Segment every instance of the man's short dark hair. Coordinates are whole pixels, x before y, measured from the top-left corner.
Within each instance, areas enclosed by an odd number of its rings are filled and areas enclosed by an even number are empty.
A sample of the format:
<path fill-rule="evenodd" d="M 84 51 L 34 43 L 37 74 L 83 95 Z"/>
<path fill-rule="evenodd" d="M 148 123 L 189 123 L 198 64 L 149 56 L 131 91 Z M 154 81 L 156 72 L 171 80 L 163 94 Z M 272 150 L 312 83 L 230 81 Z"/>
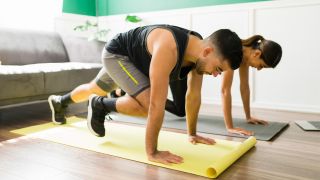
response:
<path fill-rule="evenodd" d="M 242 46 L 241 40 L 236 33 L 228 29 L 220 29 L 211 34 L 207 39 L 208 40 L 217 48 L 218 52 L 222 57 L 222 58 L 227 60 L 230 66 L 233 70 L 237 69 L 240 65 L 241 64 L 243 55 Z"/>

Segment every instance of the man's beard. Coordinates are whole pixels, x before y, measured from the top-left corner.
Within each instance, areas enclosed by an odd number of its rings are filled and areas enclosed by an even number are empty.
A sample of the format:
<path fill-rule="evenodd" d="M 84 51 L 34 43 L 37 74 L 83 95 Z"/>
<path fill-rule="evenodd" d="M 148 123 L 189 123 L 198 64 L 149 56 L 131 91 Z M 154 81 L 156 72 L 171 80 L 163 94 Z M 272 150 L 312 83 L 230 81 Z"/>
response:
<path fill-rule="evenodd" d="M 196 72 L 200 75 L 202 75 L 206 73 L 205 68 L 205 63 L 203 61 L 199 60 L 196 62 L 196 68 L 195 66 Z"/>

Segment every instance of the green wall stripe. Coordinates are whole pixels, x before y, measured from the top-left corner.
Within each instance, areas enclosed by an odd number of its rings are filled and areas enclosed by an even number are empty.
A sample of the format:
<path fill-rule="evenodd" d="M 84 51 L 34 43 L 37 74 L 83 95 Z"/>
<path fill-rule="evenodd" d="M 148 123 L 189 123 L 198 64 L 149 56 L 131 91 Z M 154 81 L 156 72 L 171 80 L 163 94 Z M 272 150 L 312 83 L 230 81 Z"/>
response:
<path fill-rule="evenodd" d="M 195 7 L 208 6 L 226 4 L 243 3 L 250 2 L 267 1 L 265 0 L 105 0 L 109 2 L 108 3 L 107 11 L 101 12 L 100 11 L 99 15 L 108 15 L 123 14 L 141 12 L 155 11 L 164 10 L 177 9 Z"/>
<path fill-rule="evenodd" d="M 92 16 L 103 16 L 121 14 L 127 14 L 131 13 L 144 12 L 164 10 L 176 9 L 196 7 L 218 5 L 227 4 L 242 3 L 253 2 L 266 1 L 270 0 L 63 0 L 63 13 L 69 13 L 80 14 Z"/>
<path fill-rule="evenodd" d="M 79 14 L 83 15 L 96 16 L 96 0 L 64 0 L 63 3 L 63 7 L 62 12 L 66 13 Z"/>
<path fill-rule="evenodd" d="M 110 0 L 98 0 L 97 13 L 98 16 L 102 16 L 109 15 L 108 13 L 109 9 L 110 5 L 109 7 L 108 1 Z"/>

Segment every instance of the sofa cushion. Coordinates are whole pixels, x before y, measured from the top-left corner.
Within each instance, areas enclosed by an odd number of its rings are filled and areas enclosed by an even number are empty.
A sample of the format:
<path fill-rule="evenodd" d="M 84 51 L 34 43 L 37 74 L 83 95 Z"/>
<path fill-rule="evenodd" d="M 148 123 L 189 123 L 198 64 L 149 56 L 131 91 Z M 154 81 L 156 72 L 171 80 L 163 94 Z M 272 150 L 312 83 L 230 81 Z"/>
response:
<path fill-rule="evenodd" d="M 90 82 L 98 73 L 102 66 L 100 63 L 89 63 L 69 62 L 64 63 L 50 63 L 34 64 L 17 66 L 11 65 L 1 65 L 0 68 L 0 100 L 6 99 L 35 96 L 46 94 L 55 94 L 61 92 L 71 91 L 76 87 L 81 84 Z"/>
<path fill-rule="evenodd" d="M 51 63 L 41 64 L 41 69 L 44 73 L 44 85 L 46 94 L 55 94 L 59 92 L 71 91 L 76 87 L 82 84 L 90 82 L 98 73 L 102 67 L 102 64 L 98 63 L 86 63 L 72 62 L 67 63 Z M 33 66 L 39 66 L 38 64 Z"/>
<path fill-rule="evenodd" d="M 0 100 L 15 98 L 33 96 L 44 93 L 44 74 L 38 69 L 31 68 L 26 66 L 14 66 L 0 65 Z"/>
<path fill-rule="evenodd" d="M 61 36 L 62 40 L 67 51 L 70 63 L 71 62 L 89 62 L 100 63 L 101 61 L 101 54 L 104 47 L 105 43 L 100 41 L 88 41 L 87 38 L 76 37 L 70 36 Z"/>
<path fill-rule="evenodd" d="M 21 65 L 38 63 L 57 62 L 68 62 L 68 56 L 62 41 L 58 33 L 50 32 L 39 32 L 35 31 L 17 30 L 0 28 L 0 60 L 3 65 Z"/>

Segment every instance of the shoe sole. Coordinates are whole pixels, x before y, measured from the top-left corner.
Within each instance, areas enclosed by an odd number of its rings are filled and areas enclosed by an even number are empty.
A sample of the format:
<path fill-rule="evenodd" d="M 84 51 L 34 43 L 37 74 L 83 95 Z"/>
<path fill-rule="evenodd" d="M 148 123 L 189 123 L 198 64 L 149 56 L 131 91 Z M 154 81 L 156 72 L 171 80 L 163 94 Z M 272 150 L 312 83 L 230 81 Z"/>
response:
<path fill-rule="evenodd" d="M 49 95 L 48 101 L 52 114 L 52 122 L 57 125 L 60 125 L 64 123 L 55 121 L 54 108 L 52 102 L 53 95 L 51 95 L 50 97 Z"/>
<path fill-rule="evenodd" d="M 92 103 L 92 99 L 97 95 L 90 95 L 89 98 L 88 112 L 87 119 L 87 124 L 89 131 L 93 134 L 98 137 L 102 137 L 102 136 L 96 133 L 93 129 L 91 125 L 92 115 L 92 105 L 91 107 Z"/>

